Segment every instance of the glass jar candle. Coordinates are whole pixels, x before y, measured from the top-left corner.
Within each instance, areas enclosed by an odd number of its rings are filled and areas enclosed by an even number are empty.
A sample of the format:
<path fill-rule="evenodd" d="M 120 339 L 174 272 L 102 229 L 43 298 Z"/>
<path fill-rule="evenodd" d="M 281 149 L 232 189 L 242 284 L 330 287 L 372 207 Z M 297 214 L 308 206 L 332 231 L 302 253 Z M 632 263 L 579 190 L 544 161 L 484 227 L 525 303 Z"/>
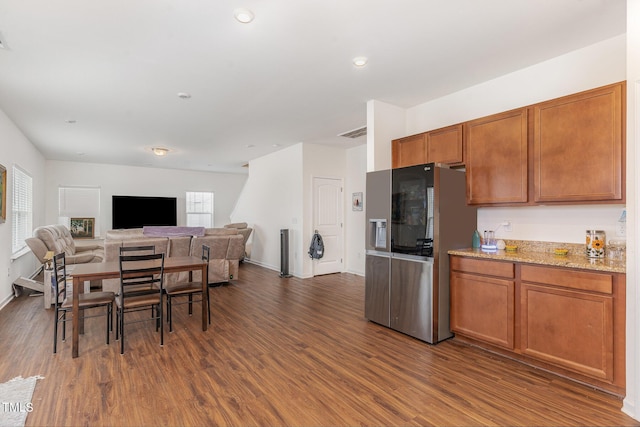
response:
<path fill-rule="evenodd" d="M 594 258 L 605 258 L 605 248 L 606 236 L 604 230 L 586 230 L 586 253 L 587 257 Z"/>

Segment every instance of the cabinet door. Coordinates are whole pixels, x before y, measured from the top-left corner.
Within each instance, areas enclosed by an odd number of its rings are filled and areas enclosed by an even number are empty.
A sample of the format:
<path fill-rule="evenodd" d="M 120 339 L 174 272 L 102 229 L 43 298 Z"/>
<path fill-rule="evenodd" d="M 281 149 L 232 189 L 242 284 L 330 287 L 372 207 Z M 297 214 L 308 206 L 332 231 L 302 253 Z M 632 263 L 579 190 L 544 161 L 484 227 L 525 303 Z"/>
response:
<path fill-rule="evenodd" d="M 451 318 L 451 329 L 455 332 L 493 344 L 510 349 L 514 349 L 514 294 L 515 284 L 514 280 L 508 280 L 456 272 L 452 272 L 450 278 Z"/>
<path fill-rule="evenodd" d="M 523 353 L 548 362 L 591 377 L 609 381 L 613 379 L 614 350 L 613 333 L 613 300 L 611 296 L 563 289 L 526 283 L 521 284 L 521 345 Z"/>
<path fill-rule="evenodd" d="M 463 163 L 463 134 L 462 125 L 460 124 L 428 132 L 426 135 L 426 155 L 427 163 L 435 162 L 453 165 Z"/>
<path fill-rule="evenodd" d="M 467 191 L 467 204 L 491 204 L 524 203 L 528 202 L 528 114 L 527 109 L 520 109 L 479 119 L 466 123 L 464 132 L 466 155 Z"/>
<path fill-rule="evenodd" d="M 425 134 L 419 134 L 392 141 L 392 167 L 397 168 L 422 164 L 427 163 L 426 157 Z"/>
<path fill-rule="evenodd" d="M 624 192 L 624 138 L 623 118 L 624 82 L 535 105 L 534 109 L 534 201 L 539 202 L 598 201 L 623 200 Z"/>

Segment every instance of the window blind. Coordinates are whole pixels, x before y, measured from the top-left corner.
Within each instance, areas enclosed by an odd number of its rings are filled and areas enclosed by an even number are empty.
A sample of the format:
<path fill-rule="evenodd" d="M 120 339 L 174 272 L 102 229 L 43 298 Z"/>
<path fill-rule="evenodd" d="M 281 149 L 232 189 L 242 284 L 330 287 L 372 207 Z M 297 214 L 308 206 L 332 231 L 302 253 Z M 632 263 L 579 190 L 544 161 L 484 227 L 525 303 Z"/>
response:
<path fill-rule="evenodd" d="M 25 239 L 32 236 L 32 219 L 33 215 L 32 186 L 32 177 L 20 168 L 14 165 L 13 168 L 13 183 L 12 190 L 13 194 L 12 215 L 12 253 L 16 253 L 26 247 Z"/>
<path fill-rule="evenodd" d="M 214 210 L 214 192 L 186 192 L 186 218 L 187 226 L 198 226 L 208 228 L 214 227 L 214 222 L 213 218 Z"/>

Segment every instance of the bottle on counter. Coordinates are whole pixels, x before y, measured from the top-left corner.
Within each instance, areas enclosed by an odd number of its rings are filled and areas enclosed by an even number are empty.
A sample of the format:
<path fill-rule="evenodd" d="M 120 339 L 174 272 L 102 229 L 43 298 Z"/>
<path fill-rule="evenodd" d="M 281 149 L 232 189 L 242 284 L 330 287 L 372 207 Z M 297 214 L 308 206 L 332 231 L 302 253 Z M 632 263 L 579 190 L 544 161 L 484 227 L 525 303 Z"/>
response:
<path fill-rule="evenodd" d="M 481 239 L 478 230 L 475 230 L 472 237 L 472 248 L 480 248 L 481 246 Z"/>

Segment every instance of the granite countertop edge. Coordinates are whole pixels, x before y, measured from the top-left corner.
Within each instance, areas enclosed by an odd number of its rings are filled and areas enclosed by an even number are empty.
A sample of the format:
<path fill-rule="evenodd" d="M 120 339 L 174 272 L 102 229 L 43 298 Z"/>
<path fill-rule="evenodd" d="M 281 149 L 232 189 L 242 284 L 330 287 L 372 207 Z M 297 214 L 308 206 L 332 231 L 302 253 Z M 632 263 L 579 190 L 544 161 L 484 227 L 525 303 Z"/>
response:
<path fill-rule="evenodd" d="M 577 254 L 571 252 L 565 256 L 559 256 L 547 251 L 537 251 L 519 250 L 515 252 L 500 250 L 493 252 L 488 252 L 473 248 L 466 248 L 462 249 L 455 249 L 447 251 L 449 255 L 454 255 L 500 261 L 506 261 L 572 268 L 618 273 L 626 273 L 626 264 L 624 259 L 618 260 L 607 258 L 589 258 L 585 255 Z"/>

